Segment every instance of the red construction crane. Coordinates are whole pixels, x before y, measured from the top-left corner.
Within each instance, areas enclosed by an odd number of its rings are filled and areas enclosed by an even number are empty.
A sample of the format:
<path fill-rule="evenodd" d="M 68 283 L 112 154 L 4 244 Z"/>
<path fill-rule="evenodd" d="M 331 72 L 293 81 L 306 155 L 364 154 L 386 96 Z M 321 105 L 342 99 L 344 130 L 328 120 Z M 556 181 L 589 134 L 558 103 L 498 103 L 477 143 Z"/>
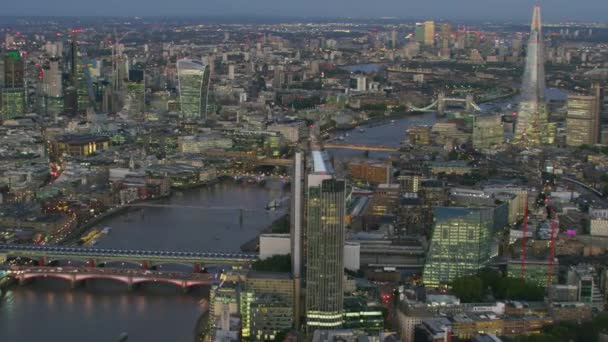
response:
<path fill-rule="evenodd" d="M 551 223 L 551 231 L 550 246 L 549 258 L 548 263 L 549 261 L 549 266 L 547 278 L 547 285 L 552 283 L 553 272 L 554 268 L 555 248 L 555 239 L 557 227 L 557 217 L 555 213 L 555 208 L 552 204 L 550 200 L 548 200 L 547 204 L 549 211 Z"/>
<path fill-rule="evenodd" d="M 527 198 L 526 198 L 524 215 L 522 229 L 523 232 L 522 241 L 521 266 L 521 275 L 522 279 L 525 279 L 525 264 L 526 260 L 527 236 L 528 213 L 528 203 Z"/>

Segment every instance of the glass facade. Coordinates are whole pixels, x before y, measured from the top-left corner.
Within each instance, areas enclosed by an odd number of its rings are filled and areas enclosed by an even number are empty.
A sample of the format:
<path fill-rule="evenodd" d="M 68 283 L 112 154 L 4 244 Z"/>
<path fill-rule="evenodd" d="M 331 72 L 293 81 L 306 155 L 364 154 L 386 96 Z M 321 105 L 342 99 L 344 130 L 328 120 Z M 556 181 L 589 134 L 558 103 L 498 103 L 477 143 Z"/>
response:
<path fill-rule="evenodd" d="M 428 287 L 437 287 L 448 284 L 456 277 L 474 273 L 485 266 L 491 256 L 491 245 L 492 239 L 491 232 L 493 224 L 493 213 L 492 208 L 472 208 L 441 207 L 433 209 L 434 223 L 430 245 L 423 274 L 423 282 Z"/>
<path fill-rule="evenodd" d="M 526 282 L 532 283 L 542 287 L 546 287 L 548 282 L 549 262 L 545 260 L 526 260 L 525 265 L 525 272 L 524 277 Z M 517 278 L 521 277 L 521 259 L 516 259 L 514 260 L 510 260 L 507 266 L 507 272 L 508 276 Z M 552 283 L 557 283 L 558 277 L 554 276 L 552 279 Z M 558 270 L 559 265 L 555 262 L 553 267 Z"/>
<path fill-rule="evenodd" d="M 130 118 L 135 118 L 142 117 L 144 113 L 145 109 L 145 85 L 144 81 L 128 81 L 126 84 L 126 91 L 125 107 Z"/>
<path fill-rule="evenodd" d="M 340 327 L 343 323 L 344 241 L 345 197 L 345 182 L 334 178 L 326 155 L 318 151 L 312 151 L 313 171 L 307 176 L 306 219 L 306 250 L 307 254 L 306 285 L 306 316 L 308 329 Z"/>
<path fill-rule="evenodd" d="M 180 109 L 183 118 L 189 120 L 207 120 L 207 107 L 210 79 L 209 67 L 197 61 L 189 59 L 182 59 L 177 61 L 177 66 L 180 100 Z"/>
<path fill-rule="evenodd" d="M 545 83 L 543 37 L 541 26 L 540 6 L 534 7 L 530 36 L 527 48 L 527 53 L 521 91 L 521 97 L 515 131 L 514 142 L 526 145 L 537 145 L 549 143 L 547 134 L 548 112 L 545 100 Z"/>
<path fill-rule="evenodd" d="M 599 130 L 599 103 L 594 96 L 568 96 L 566 124 L 567 129 L 566 142 L 567 146 L 579 146 L 585 144 L 594 144 L 598 142 Z"/>
<path fill-rule="evenodd" d="M 3 120 L 8 120 L 14 118 L 19 117 L 23 115 L 25 111 L 25 92 L 23 88 L 6 88 L 1 90 L 0 91 L 1 100 L 0 107 L 0 118 Z"/>
<path fill-rule="evenodd" d="M 503 132 L 503 127 L 500 115 L 491 115 L 493 116 L 475 117 L 473 125 L 473 135 L 472 139 L 474 149 L 480 150 L 489 149 L 498 145 L 502 144 L 504 135 Z"/>

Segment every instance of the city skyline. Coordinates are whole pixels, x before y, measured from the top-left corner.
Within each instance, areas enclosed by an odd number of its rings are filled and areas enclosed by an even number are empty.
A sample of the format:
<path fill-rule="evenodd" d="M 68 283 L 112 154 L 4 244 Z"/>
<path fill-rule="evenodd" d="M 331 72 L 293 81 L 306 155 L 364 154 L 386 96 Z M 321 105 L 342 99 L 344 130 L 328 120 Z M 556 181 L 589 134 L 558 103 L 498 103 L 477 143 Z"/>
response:
<path fill-rule="evenodd" d="M 545 1 L 516 0 L 508 2 L 493 0 L 491 6 L 487 6 L 487 1 L 477 0 L 470 0 L 465 3 L 445 0 L 438 0 L 426 3 L 411 1 L 382 0 L 378 3 L 370 4 L 361 0 L 350 1 L 340 0 L 328 3 L 317 0 L 308 1 L 304 3 L 287 3 L 275 0 L 265 0 L 254 2 L 235 0 L 229 3 L 214 0 L 204 4 L 191 0 L 178 0 L 169 4 L 154 1 L 132 0 L 127 3 L 115 0 L 100 3 L 91 1 L 74 2 L 67 0 L 48 2 L 40 0 L 30 0 L 5 4 L 3 16 L 153 16 L 221 17 L 227 16 L 271 18 L 275 17 L 296 18 L 310 17 L 329 18 L 380 18 L 384 17 L 399 18 L 434 18 L 444 20 L 500 20 L 518 22 L 525 21 L 531 7 L 538 5 L 543 6 L 545 22 L 603 21 L 603 13 L 608 10 L 608 3 L 600 0 L 583 0 L 584 6 L 580 2 L 574 3 L 565 0 Z"/>
<path fill-rule="evenodd" d="M 199 342 L 456 341 L 510 341 L 596 341 L 608 331 L 608 198 L 608 22 L 582 22 L 608 9 L 604 1 L 527 0 L 335 1 L 249 1 L 139 0 L 92 2 L 25 0 L 2 7 L 28 17 L 0 17 L 0 327 L 0 341 L 195 341 Z"/>

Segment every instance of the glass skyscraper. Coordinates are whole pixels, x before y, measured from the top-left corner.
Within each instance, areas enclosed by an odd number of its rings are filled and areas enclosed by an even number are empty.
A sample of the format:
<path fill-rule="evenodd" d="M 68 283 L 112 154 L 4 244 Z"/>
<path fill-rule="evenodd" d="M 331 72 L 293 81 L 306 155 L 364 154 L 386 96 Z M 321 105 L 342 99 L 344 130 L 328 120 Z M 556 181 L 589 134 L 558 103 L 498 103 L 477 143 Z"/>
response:
<path fill-rule="evenodd" d="M 491 251 L 493 216 L 492 208 L 471 208 L 449 207 L 438 207 L 433 210 L 434 222 L 431 239 L 423 274 L 423 282 L 428 287 L 438 287 L 445 284 L 449 284 L 456 277 L 474 273 L 485 266 L 491 255 Z"/>
<path fill-rule="evenodd" d="M 209 67 L 196 60 L 188 59 L 181 59 L 177 61 L 177 67 L 179 87 L 180 103 L 181 113 L 183 118 L 189 120 L 207 120 L 207 106 L 210 81 L 209 80 L 210 74 Z"/>
<path fill-rule="evenodd" d="M 545 100 L 545 81 L 543 40 L 540 10 L 540 6 L 535 6 L 532 19 L 531 31 L 527 48 L 527 52 L 524 72 L 521 90 L 521 97 L 515 131 L 514 142 L 524 145 L 531 146 L 549 143 L 553 134 L 548 134 L 548 112 Z"/>
<path fill-rule="evenodd" d="M 311 157 L 311 169 L 306 180 L 306 255 L 307 259 L 306 280 L 306 322 L 308 330 L 335 328 L 341 326 L 343 322 L 344 243 L 345 193 L 345 181 L 336 179 L 326 154 L 319 151 L 313 151 Z"/>
<path fill-rule="evenodd" d="M 4 68 L 2 71 L 4 78 L 4 88 L 0 89 L 0 120 L 6 120 L 11 119 L 23 115 L 25 111 L 25 90 L 24 67 L 24 62 L 19 51 L 15 50 L 9 50 L 3 58 L 4 64 Z"/>

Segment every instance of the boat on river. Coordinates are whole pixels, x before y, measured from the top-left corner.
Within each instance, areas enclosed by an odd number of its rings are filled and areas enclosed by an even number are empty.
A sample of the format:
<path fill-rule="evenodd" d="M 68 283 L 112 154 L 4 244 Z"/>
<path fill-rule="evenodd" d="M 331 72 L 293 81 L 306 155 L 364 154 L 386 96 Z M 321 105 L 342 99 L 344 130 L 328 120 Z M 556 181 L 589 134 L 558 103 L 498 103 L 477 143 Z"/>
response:
<path fill-rule="evenodd" d="M 275 200 L 270 201 L 266 206 L 266 210 L 271 210 L 273 211 L 281 207 L 281 203 L 280 201 L 275 199 Z"/>

